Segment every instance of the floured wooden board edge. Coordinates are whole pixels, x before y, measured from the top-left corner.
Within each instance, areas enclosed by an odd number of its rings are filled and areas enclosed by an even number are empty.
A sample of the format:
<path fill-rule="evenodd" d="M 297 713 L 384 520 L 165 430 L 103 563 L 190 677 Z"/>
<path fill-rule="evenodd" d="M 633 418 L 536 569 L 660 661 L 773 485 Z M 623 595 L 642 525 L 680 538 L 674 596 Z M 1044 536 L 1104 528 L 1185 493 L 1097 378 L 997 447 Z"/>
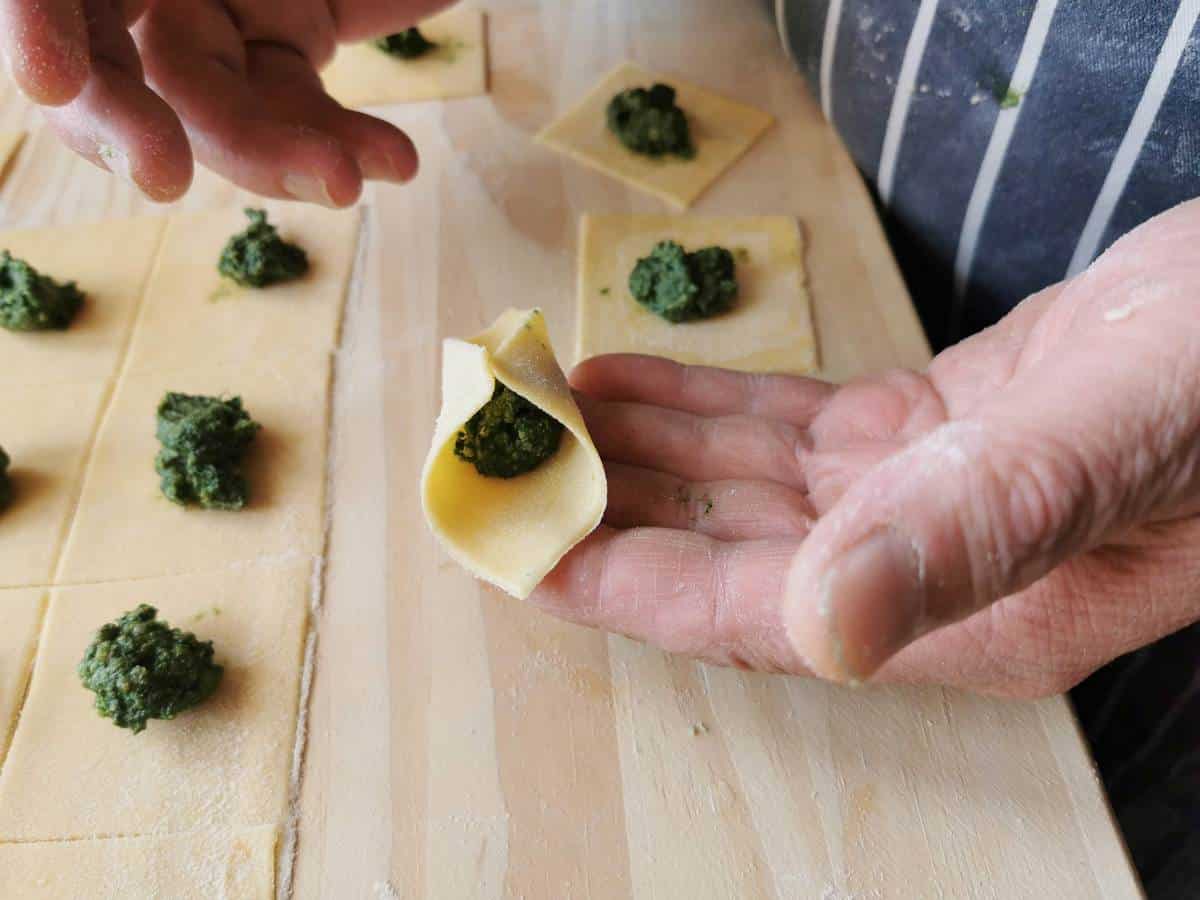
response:
<path fill-rule="evenodd" d="M 310 606 L 301 675 L 297 723 L 289 777 L 288 812 L 277 854 L 277 900 L 289 900 L 293 895 L 302 816 L 302 790 L 304 778 L 312 688 L 316 670 L 317 645 L 326 592 L 326 579 L 330 536 L 334 523 L 336 471 L 339 449 L 339 427 L 345 412 L 338 398 L 349 389 L 346 376 L 349 363 L 347 358 L 353 351 L 349 343 L 353 316 L 361 317 L 367 254 L 373 236 L 372 209 L 364 204 L 361 209 L 356 251 L 345 294 L 339 325 L 339 339 L 332 366 L 325 452 L 325 479 L 322 545 L 322 552 L 314 568 L 309 598 Z"/>

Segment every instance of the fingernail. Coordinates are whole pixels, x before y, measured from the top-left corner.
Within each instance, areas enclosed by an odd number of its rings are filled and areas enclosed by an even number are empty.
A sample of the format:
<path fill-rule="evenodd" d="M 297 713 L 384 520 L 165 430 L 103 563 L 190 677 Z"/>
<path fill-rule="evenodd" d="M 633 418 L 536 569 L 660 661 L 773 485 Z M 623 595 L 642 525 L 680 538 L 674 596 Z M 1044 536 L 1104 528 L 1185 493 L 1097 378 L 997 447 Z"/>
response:
<path fill-rule="evenodd" d="M 373 151 L 366 151 L 359 161 L 361 173 L 366 179 L 385 181 L 398 184 L 404 184 L 411 180 L 413 173 L 402 171 L 386 153 Z"/>
<path fill-rule="evenodd" d="M 820 612 L 828 618 L 834 657 L 846 680 L 856 682 L 866 681 L 888 660 L 917 636 L 923 614 L 923 591 L 920 583 L 919 560 L 912 544 L 894 531 L 884 530 L 874 533 L 836 559 L 823 580 Z"/>
<path fill-rule="evenodd" d="M 283 176 L 282 185 L 285 191 L 294 199 L 306 202 L 316 203 L 333 208 L 337 208 L 323 179 L 311 175 L 290 173 Z"/>

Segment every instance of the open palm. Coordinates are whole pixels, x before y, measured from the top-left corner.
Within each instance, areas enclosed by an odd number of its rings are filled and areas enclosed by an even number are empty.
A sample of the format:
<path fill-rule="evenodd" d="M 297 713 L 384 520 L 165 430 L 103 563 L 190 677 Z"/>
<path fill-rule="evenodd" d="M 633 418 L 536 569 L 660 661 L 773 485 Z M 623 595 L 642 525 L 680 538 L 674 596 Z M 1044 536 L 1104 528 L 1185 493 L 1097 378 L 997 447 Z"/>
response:
<path fill-rule="evenodd" d="M 611 481 L 606 524 L 568 556 L 535 593 L 534 602 L 559 615 L 713 661 L 771 671 L 812 672 L 831 678 L 933 681 L 1002 694 L 1037 695 L 1061 691 L 1122 653 L 1200 618 L 1200 328 L 1195 287 L 1200 281 L 1200 201 L 1167 213 L 1123 239 L 1084 275 L 1032 297 L 996 327 L 940 355 L 924 374 L 897 370 L 837 388 L 805 377 L 747 375 L 630 356 L 594 358 L 571 376 Z"/>

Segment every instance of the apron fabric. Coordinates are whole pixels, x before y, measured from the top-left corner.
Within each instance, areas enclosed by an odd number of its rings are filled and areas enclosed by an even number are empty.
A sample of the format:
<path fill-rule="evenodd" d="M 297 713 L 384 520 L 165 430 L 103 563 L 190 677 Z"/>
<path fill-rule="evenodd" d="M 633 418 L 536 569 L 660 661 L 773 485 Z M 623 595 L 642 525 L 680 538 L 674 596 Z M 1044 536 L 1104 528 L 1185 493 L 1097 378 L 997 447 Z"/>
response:
<path fill-rule="evenodd" d="M 998 321 L 1024 297 L 1080 271 L 1121 235 L 1177 203 L 1200 196 L 1200 0 L 764 0 L 779 29 L 781 41 L 873 189 L 900 265 L 932 344 L 940 349 Z M 1150 900 L 1200 899 L 1200 634 L 1199 624 L 1112 663 L 1076 689 L 1072 695 Z"/>

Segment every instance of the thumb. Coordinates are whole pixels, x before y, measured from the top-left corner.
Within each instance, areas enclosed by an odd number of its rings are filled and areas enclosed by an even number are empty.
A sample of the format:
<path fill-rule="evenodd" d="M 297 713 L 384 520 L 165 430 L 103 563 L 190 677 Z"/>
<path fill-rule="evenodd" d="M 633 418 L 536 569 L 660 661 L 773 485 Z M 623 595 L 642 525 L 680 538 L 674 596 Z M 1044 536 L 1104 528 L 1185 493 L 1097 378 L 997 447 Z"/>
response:
<path fill-rule="evenodd" d="M 958 621 L 991 602 L 1023 588 L 1080 549 L 1091 539 L 1097 501 L 1092 464 L 1082 458 L 1076 448 L 1022 425 L 1019 429 L 977 419 L 946 423 L 903 452 L 878 465 L 850 489 L 809 535 L 792 563 L 787 584 L 789 634 L 801 657 L 820 675 L 837 680 L 859 681 L 870 677 L 891 657 L 927 631 Z"/>
<path fill-rule="evenodd" d="M 859 681 L 870 677 L 896 653 L 927 632 L 962 619 L 995 601 L 1024 589 L 1068 559 L 1111 540 L 1139 524 L 1195 514 L 1200 500 L 1200 357 L 1194 352 L 1200 333 L 1190 304 L 1182 280 L 1177 287 L 1160 284 L 1162 300 L 1126 318 L 1105 313 L 1121 300 L 1121 289 L 1094 303 L 1072 303 L 1073 328 L 1064 328 L 1064 340 L 963 417 L 942 425 L 864 474 L 817 523 L 793 558 L 785 585 L 785 619 L 791 644 L 815 673 L 836 680 Z"/>
<path fill-rule="evenodd" d="M 940 385 L 963 414 L 867 472 L 816 525 L 793 558 L 785 585 L 785 619 L 791 644 L 815 673 L 839 680 L 864 680 L 913 640 L 1032 584 L 1064 561 L 1138 525 L 1200 513 L 1200 324 L 1195 315 L 1195 287 L 1200 265 L 1191 249 L 1200 237 L 1200 201 L 1192 201 L 1151 220 L 1116 243 L 1089 270 L 1067 284 L 1026 333 L 1011 375 L 998 390 L 970 381 L 969 372 L 997 368 L 989 341 L 961 347 L 964 379 L 949 378 Z"/>

